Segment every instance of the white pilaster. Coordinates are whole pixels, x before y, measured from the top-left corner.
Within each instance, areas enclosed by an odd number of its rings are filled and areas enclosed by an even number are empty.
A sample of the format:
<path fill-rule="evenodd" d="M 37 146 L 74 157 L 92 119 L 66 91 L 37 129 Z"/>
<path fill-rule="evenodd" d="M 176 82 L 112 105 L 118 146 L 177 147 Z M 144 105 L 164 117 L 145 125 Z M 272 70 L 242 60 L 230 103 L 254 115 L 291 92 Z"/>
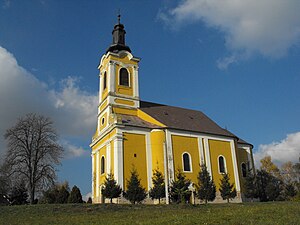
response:
<path fill-rule="evenodd" d="M 113 92 L 114 94 L 115 90 L 116 74 L 115 67 L 115 63 L 111 61 L 109 63 L 109 67 L 108 82 L 108 93 Z"/>
<path fill-rule="evenodd" d="M 204 163 L 204 159 L 205 159 L 204 155 L 204 151 L 202 139 L 203 138 L 199 137 L 197 138 L 198 142 L 199 154 L 199 159 L 200 165 L 203 165 Z"/>
<path fill-rule="evenodd" d="M 109 142 L 106 147 L 106 166 L 107 164 L 106 170 L 106 174 L 110 174 L 111 172 L 111 146 Z"/>
<path fill-rule="evenodd" d="M 169 184 L 168 173 L 168 168 L 167 157 L 167 153 L 166 142 L 163 143 L 164 160 L 164 170 L 165 186 L 166 200 L 166 204 L 169 204 L 169 194 L 168 189 L 169 185 L 167 184 Z"/>
<path fill-rule="evenodd" d="M 103 85 L 103 77 L 100 71 L 99 76 L 99 105 L 101 103 L 102 99 Z M 98 110 L 98 115 L 99 113 L 99 108 Z"/>
<path fill-rule="evenodd" d="M 168 173 L 169 178 L 168 176 L 169 185 L 172 183 L 170 182 L 174 180 L 175 173 L 174 168 L 173 154 L 172 145 L 172 141 L 170 132 L 166 129 L 166 141 L 167 147 L 166 145 L 167 151 Z"/>
<path fill-rule="evenodd" d="M 117 131 L 116 138 L 114 141 L 114 176 L 117 182 L 121 187 L 124 191 L 124 187 L 123 170 L 123 138 L 122 133 L 118 133 L 118 129 Z"/>
<path fill-rule="evenodd" d="M 205 155 L 206 166 L 208 171 L 210 175 L 211 177 L 212 175 L 212 170 L 211 165 L 210 152 L 208 140 L 208 138 L 204 138 Z"/>
<path fill-rule="evenodd" d="M 95 153 L 96 159 L 96 197 L 99 197 L 99 189 L 100 181 L 99 183 L 100 175 L 99 177 L 100 173 L 100 164 L 99 160 L 100 154 L 99 156 L 99 151 L 97 151 L 96 155 Z"/>
<path fill-rule="evenodd" d="M 232 157 L 232 158 L 234 173 L 235 183 L 237 192 L 241 191 L 240 190 L 240 184 L 239 175 L 237 161 L 235 149 L 235 145 L 233 140 L 231 141 L 230 142 Z"/>
<path fill-rule="evenodd" d="M 94 160 L 95 155 L 93 153 L 91 154 L 92 162 L 92 198 L 93 198 L 95 193 L 94 186 L 94 181 L 95 183 L 94 179 L 95 179 L 94 175 L 95 171 L 94 172 L 95 161 L 94 163 L 95 158 Z"/>
<path fill-rule="evenodd" d="M 251 148 L 250 147 L 246 147 L 248 161 L 249 163 L 248 164 L 249 168 L 248 168 L 250 171 L 253 170 L 253 164 L 251 154 Z"/>
<path fill-rule="evenodd" d="M 134 67 L 134 75 L 133 73 L 134 81 L 133 89 L 134 93 L 134 97 L 140 98 L 139 97 L 139 84 L 138 79 L 139 81 L 138 76 L 138 66 L 134 66 L 133 69 Z"/>
<path fill-rule="evenodd" d="M 146 136 L 146 152 L 147 168 L 148 185 L 148 192 L 152 186 L 152 153 L 151 144 L 150 133 L 148 133 L 144 136 Z"/>

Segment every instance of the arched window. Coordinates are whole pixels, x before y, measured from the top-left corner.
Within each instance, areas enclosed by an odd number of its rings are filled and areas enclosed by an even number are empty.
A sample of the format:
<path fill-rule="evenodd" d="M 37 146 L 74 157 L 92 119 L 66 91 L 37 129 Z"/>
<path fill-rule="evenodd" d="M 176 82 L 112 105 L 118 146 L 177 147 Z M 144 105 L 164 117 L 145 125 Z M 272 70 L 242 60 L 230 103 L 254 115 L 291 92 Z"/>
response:
<path fill-rule="evenodd" d="M 120 77 L 119 75 L 120 81 L 120 85 L 129 87 L 129 76 L 128 72 L 126 68 L 121 68 L 120 71 Z"/>
<path fill-rule="evenodd" d="M 223 156 L 219 156 L 218 158 L 219 168 L 219 173 L 226 173 L 225 158 Z"/>
<path fill-rule="evenodd" d="M 107 86 L 107 75 L 105 71 L 103 78 L 103 90 L 105 90 Z"/>
<path fill-rule="evenodd" d="M 242 172 L 242 176 L 245 177 L 247 176 L 247 168 L 245 163 L 242 163 L 241 166 Z"/>
<path fill-rule="evenodd" d="M 190 155 L 188 153 L 184 153 L 183 156 L 183 171 L 186 172 L 190 172 L 191 170 L 191 164 Z"/>
<path fill-rule="evenodd" d="M 103 155 L 101 158 L 101 174 L 105 173 L 105 159 Z"/>

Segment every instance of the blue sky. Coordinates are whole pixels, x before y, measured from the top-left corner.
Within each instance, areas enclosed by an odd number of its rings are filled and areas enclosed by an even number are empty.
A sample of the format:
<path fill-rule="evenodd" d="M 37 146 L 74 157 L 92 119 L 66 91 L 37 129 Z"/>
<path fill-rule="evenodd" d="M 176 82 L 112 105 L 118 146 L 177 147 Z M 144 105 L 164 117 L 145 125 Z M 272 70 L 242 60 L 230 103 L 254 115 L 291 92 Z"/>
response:
<path fill-rule="evenodd" d="M 126 1 L 40 0 L 23 1 L 19 0 L 0 0 L 0 134 L 0 155 L 4 155 L 5 143 L 2 137 L 4 132 L 21 116 L 29 112 L 38 112 L 51 117 L 54 121 L 61 138 L 61 144 L 66 148 L 66 156 L 58 173 L 60 181 L 68 180 L 71 186 L 75 184 L 81 188 L 83 195 L 91 192 L 91 165 L 89 144 L 95 128 L 96 118 L 98 83 L 98 72 L 97 67 L 100 59 L 112 41 L 111 33 L 116 20 L 117 10 L 121 10 L 121 20 L 127 32 L 126 41 L 135 56 L 141 58 L 140 67 L 140 97 L 144 100 L 201 110 L 219 124 L 254 145 L 256 160 L 268 154 L 279 164 L 289 160 L 297 161 L 300 151 L 300 31 L 300 1 L 281 1 L 277 0 L 249 1 L 184 0 L 180 1 L 146 1 L 130 0 Z"/>

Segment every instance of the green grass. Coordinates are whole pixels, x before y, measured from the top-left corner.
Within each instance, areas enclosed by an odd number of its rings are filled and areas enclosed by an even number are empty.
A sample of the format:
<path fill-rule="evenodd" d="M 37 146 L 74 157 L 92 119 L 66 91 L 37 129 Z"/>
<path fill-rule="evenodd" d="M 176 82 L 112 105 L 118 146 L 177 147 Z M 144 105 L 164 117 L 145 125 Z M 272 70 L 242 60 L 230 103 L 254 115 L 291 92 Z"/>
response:
<path fill-rule="evenodd" d="M 6 224 L 4 225 L 15 224 L 59 224 L 63 225 L 68 224 L 158 224 L 245 224 L 273 224 L 300 224 L 300 202 L 272 202 L 270 203 L 258 203 L 228 204 L 190 205 L 113 205 L 106 204 L 102 205 L 78 204 L 54 205 L 38 205 L 16 206 L 4 206 L 0 207 L 0 224 Z"/>

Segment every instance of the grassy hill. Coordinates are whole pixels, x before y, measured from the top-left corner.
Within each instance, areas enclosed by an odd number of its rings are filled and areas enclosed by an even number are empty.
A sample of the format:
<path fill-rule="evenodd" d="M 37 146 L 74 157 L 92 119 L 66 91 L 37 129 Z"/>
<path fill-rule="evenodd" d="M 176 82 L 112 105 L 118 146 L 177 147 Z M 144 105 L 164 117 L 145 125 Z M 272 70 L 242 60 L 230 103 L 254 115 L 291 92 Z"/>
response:
<path fill-rule="evenodd" d="M 71 224 L 160 224 L 251 224 L 259 225 L 257 224 L 300 224 L 300 202 L 272 202 L 270 203 L 258 203 L 230 204 L 188 205 L 107 205 L 76 204 L 54 205 L 39 205 L 17 206 L 4 206 L 0 207 L 0 224 L 6 225 L 13 224 L 58 224 L 62 225 Z"/>

